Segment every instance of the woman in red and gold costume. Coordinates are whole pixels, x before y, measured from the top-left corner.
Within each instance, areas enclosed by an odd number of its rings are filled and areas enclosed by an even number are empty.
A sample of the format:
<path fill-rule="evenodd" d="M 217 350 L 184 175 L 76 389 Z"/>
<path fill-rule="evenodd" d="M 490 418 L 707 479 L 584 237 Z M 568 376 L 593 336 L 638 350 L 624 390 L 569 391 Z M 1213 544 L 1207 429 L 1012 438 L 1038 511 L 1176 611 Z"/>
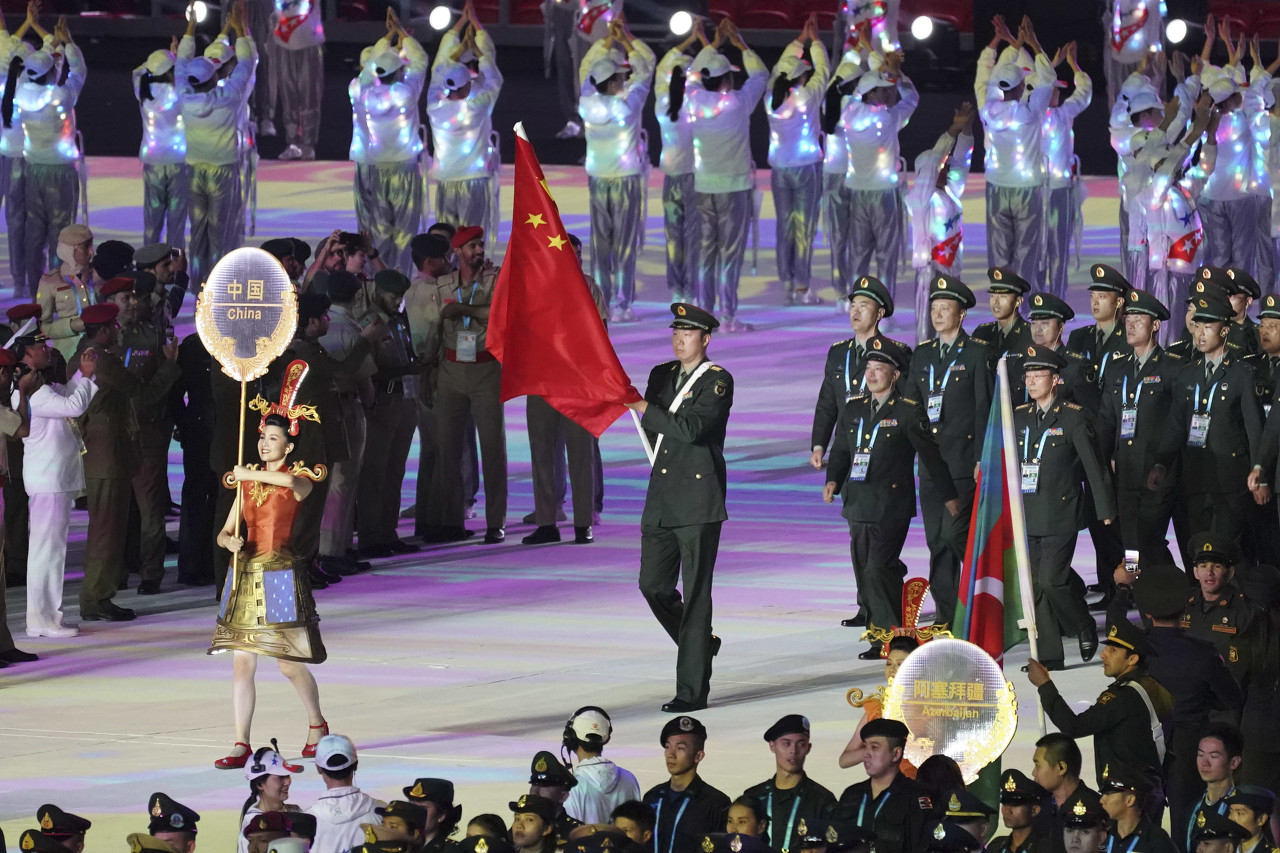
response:
<path fill-rule="evenodd" d="M 329 731 L 320 707 L 317 683 L 306 664 L 322 663 L 327 657 L 318 628 L 319 621 L 305 570 L 288 545 L 299 504 L 312 492 L 313 481 L 323 479 L 325 472 L 308 470 L 301 462 L 287 463 L 299 425 L 292 412 L 279 413 L 284 406 L 263 404 L 266 413 L 259 428 L 258 450 L 262 465 L 236 466 L 226 480 L 240 490 L 238 507 L 232 511 L 217 538 L 218 545 L 232 551 L 234 558 L 209 654 L 231 651 L 234 657 L 233 698 L 236 743 L 230 755 L 214 763 L 223 770 L 243 767 L 252 753 L 250 733 L 256 698 L 255 677 L 259 654 L 277 658 L 280 670 L 294 686 L 308 714 L 309 734 L 302 756 L 313 757 L 317 741 Z M 241 513 L 245 522 L 242 535 L 238 519 Z"/>

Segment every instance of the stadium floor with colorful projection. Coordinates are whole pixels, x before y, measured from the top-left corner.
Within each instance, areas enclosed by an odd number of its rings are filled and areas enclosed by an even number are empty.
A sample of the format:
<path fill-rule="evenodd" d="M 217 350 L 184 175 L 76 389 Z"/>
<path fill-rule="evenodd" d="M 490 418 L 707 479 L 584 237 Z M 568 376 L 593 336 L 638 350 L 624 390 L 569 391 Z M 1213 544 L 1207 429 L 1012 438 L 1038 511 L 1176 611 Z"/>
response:
<path fill-rule="evenodd" d="M 523 400 L 506 404 L 511 494 L 506 544 L 485 547 L 476 540 L 375 563 L 374 570 L 316 593 L 329 660 L 315 669 L 328 722 L 359 746 L 358 786 L 388 800 L 417 777 L 438 776 L 454 780 L 465 817 L 491 811 L 510 818 L 507 802 L 526 791 L 531 757 L 539 749 L 557 751 L 565 721 L 581 705 L 598 704 L 609 710 L 616 730 L 606 755 L 637 774 L 643 790 L 667 778 L 657 737 L 668 716 L 658 709 L 674 695 L 675 648 L 652 617 L 637 587 L 639 524 L 648 468 L 631 419 L 621 419 L 602 436 L 606 505 L 592 545 L 522 546 L 532 502 Z M 855 600 L 847 524 L 821 497 L 824 476 L 808 466 L 809 431 L 827 346 L 849 335 L 847 318 L 832 304 L 828 252 L 819 245 L 814 277 L 826 300 L 821 306 L 783 308 L 773 265 L 774 222 L 767 172 L 763 172 L 759 265 L 742 280 L 740 318 L 755 325 L 753 333 L 714 336 L 710 355 L 735 376 L 735 397 L 727 437 L 728 511 L 714 585 L 715 630 L 723 639 L 703 720 L 710 732 L 702 776 L 732 796 L 773 773 L 773 758 L 760 735 L 780 715 L 800 712 L 813 722 L 810 775 L 837 793 L 865 776 L 835 761 L 861 716 L 844 699 L 849 687 L 873 690 L 884 681 L 881 663 L 858 661 L 860 630 L 841 627 Z M 89 849 L 111 850 L 147 826 L 148 795 L 161 790 L 202 813 L 200 849 L 230 850 L 247 786 L 241 774 L 212 767 L 231 747 L 230 659 L 206 654 L 216 615 L 213 588 L 178 587 L 172 555 L 160 596 L 140 597 L 130 588 L 115 600 L 139 613 L 131 624 L 87 623 L 75 640 L 26 639 L 24 589 L 8 589 L 9 625 L 20 645 L 42 660 L 0 670 L 0 826 L 13 849 L 41 803 L 51 802 L 94 820 Z M 257 242 L 290 234 L 314 242 L 336 227 L 353 229 L 351 163 L 262 163 Z M 651 179 L 647 242 L 640 260 L 638 321 L 609 330 L 623 365 L 641 387 L 652 364 L 671 358 L 660 211 L 660 176 Z M 136 161 L 93 159 L 90 224 L 97 239 L 140 240 L 140 170 Z M 287 756 L 298 756 L 307 733 L 305 715 L 290 685 L 265 660 L 260 668 L 253 745 L 277 738 Z M 1115 178 L 1090 179 L 1084 231 L 1085 261 L 1116 262 Z M 983 182 L 975 175 L 966 194 L 965 275 L 980 299 L 965 326 L 986 321 Z M 1004 671 L 1018 693 L 1019 727 L 1004 762 L 1028 772 L 1038 728 L 1036 694 L 1019 669 L 1027 655 L 1025 644 L 1009 652 Z M 580 168 L 547 167 L 546 176 L 570 230 L 587 235 L 586 179 Z M 1107 683 L 1098 661 L 1081 666 L 1074 640 L 1067 639 L 1068 669 L 1053 676 L 1079 706 L 1092 701 Z M 75 512 L 67 570 L 67 621 L 75 624 L 87 515 Z M 924 531 L 916 518 L 903 555 L 911 576 L 928 575 Z M 914 338 L 908 273 L 897 288 L 903 306 L 885 326 L 887 335 Z M 324 788 L 309 761 L 289 800 L 308 807 Z M 1089 583 L 1095 575 L 1092 544 L 1081 535 L 1074 565 Z M 1074 273 L 1070 302 L 1088 320 L 1087 274 Z M 417 451 L 415 439 L 401 505 L 413 502 Z M 175 494 L 182 477 L 180 449 L 175 443 L 169 461 Z M 503 190 L 504 235 L 511 205 L 509 165 Z M 179 332 L 190 334 L 192 301 L 186 302 Z M 1085 781 L 1095 780 L 1087 741 Z"/>

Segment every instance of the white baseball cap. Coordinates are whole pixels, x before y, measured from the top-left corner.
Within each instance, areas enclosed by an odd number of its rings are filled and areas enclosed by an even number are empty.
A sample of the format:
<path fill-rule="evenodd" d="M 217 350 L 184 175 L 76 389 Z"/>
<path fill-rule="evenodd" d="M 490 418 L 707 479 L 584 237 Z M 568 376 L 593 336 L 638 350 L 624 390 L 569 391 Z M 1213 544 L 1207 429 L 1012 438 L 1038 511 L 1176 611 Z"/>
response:
<path fill-rule="evenodd" d="M 154 76 L 159 76 L 165 74 L 175 66 L 175 55 L 168 50 L 156 50 L 149 55 L 145 65 L 147 72 Z"/>
<path fill-rule="evenodd" d="M 1000 89 L 1006 91 L 1014 88 L 1025 80 L 1029 70 L 1013 62 L 1005 62 L 998 65 L 993 69 L 991 79 Z"/>
<path fill-rule="evenodd" d="M 316 766 L 327 770 L 338 771 L 347 769 L 356 763 L 358 758 L 356 748 L 347 736 L 330 734 L 323 736 L 317 745 L 315 760 Z"/>
<path fill-rule="evenodd" d="M 55 59 L 50 53 L 44 50 L 36 50 L 24 59 L 25 73 L 29 80 L 35 80 L 43 76 L 53 69 L 55 65 Z"/>
<path fill-rule="evenodd" d="M 723 54 L 714 53 L 707 61 L 701 70 L 703 76 L 710 77 L 719 77 L 730 72 L 739 70 L 738 67 L 733 65 Z"/>
<path fill-rule="evenodd" d="M 596 710 L 588 709 L 576 714 L 572 721 L 572 727 L 579 740 L 585 740 L 589 736 L 595 736 L 600 738 L 602 742 L 607 742 L 611 736 L 611 724 L 608 718 L 602 713 Z"/>
<path fill-rule="evenodd" d="M 616 62 L 609 58 L 602 58 L 592 63 L 589 74 L 589 78 L 592 83 L 597 86 L 619 73 L 622 69 Z"/>
<path fill-rule="evenodd" d="M 201 56 L 190 60 L 186 65 L 186 73 L 189 79 L 197 84 L 204 84 L 213 78 L 217 72 L 218 66 L 214 60 Z"/>
<path fill-rule="evenodd" d="M 295 772 L 299 772 L 300 768 L 291 770 L 278 751 L 271 749 L 265 749 L 257 757 L 251 757 L 249 761 L 245 766 L 245 778 L 250 781 L 270 775 L 286 777 Z"/>
<path fill-rule="evenodd" d="M 812 64 L 802 58 L 790 54 L 780 59 L 775 69 L 778 74 L 788 80 L 796 80 L 812 70 Z"/>
<path fill-rule="evenodd" d="M 380 77 L 389 75 L 397 71 L 405 65 L 405 59 L 397 49 L 388 46 L 372 54 L 369 59 L 369 64 L 373 73 Z"/>
<path fill-rule="evenodd" d="M 1133 94 L 1128 100 L 1128 111 L 1131 116 L 1151 109 L 1162 109 L 1163 105 L 1154 89 L 1142 89 Z"/>
<path fill-rule="evenodd" d="M 869 71 L 860 77 L 855 90 L 857 94 L 862 95 L 878 88 L 895 86 L 895 82 L 888 79 L 882 72 L 876 71 Z"/>
<path fill-rule="evenodd" d="M 446 60 L 436 65 L 433 74 L 437 85 L 441 85 L 450 90 L 456 90 L 461 88 L 472 80 L 469 69 L 460 63 Z"/>
<path fill-rule="evenodd" d="M 234 51 L 229 43 L 219 38 L 210 43 L 203 54 L 206 58 L 213 60 L 216 63 L 221 64 L 225 62 L 234 55 Z"/>

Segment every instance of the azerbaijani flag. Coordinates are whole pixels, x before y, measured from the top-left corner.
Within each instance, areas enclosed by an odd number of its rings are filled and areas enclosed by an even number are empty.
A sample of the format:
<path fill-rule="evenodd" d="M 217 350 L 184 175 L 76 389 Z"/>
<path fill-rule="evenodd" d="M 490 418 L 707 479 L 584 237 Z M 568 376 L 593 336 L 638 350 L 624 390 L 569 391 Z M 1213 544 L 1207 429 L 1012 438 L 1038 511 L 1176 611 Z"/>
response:
<path fill-rule="evenodd" d="M 1020 473 L 1013 430 L 1006 361 L 1001 357 L 981 453 L 969 534 L 959 587 L 959 594 L 953 629 L 956 636 L 979 646 L 1003 665 L 1003 652 L 1027 638 L 1027 631 L 1020 625 L 1030 588 L 1019 575 L 1028 568 L 1020 486 Z"/>

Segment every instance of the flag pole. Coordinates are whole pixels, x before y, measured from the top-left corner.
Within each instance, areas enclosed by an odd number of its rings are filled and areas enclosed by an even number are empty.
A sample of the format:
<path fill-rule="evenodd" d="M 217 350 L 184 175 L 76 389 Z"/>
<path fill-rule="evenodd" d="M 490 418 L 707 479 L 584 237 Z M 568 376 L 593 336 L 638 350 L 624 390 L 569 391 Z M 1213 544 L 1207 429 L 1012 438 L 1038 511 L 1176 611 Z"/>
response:
<path fill-rule="evenodd" d="M 1002 356 L 998 361 L 997 377 L 1001 392 L 1001 424 L 1004 454 L 1004 466 L 1007 492 L 1010 496 L 1010 521 L 1013 535 L 1016 570 L 1018 574 L 1022 616 L 1018 626 L 1027 631 L 1030 649 L 1029 654 L 1032 659 L 1039 660 L 1037 627 L 1035 620 L 1034 592 L 1030 570 L 1021 482 L 1020 464 L 1016 451 L 1017 444 L 1013 426 L 1013 409 L 1009 388 L 1007 356 Z M 1037 717 L 1041 736 L 1047 732 L 1044 710 L 1037 693 Z"/>
<path fill-rule="evenodd" d="M 657 447 L 651 445 L 647 435 L 641 425 L 641 419 L 638 413 L 633 409 L 629 409 L 634 424 L 639 435 L 649 463 L 652 468 L 656 460 Z"/>

